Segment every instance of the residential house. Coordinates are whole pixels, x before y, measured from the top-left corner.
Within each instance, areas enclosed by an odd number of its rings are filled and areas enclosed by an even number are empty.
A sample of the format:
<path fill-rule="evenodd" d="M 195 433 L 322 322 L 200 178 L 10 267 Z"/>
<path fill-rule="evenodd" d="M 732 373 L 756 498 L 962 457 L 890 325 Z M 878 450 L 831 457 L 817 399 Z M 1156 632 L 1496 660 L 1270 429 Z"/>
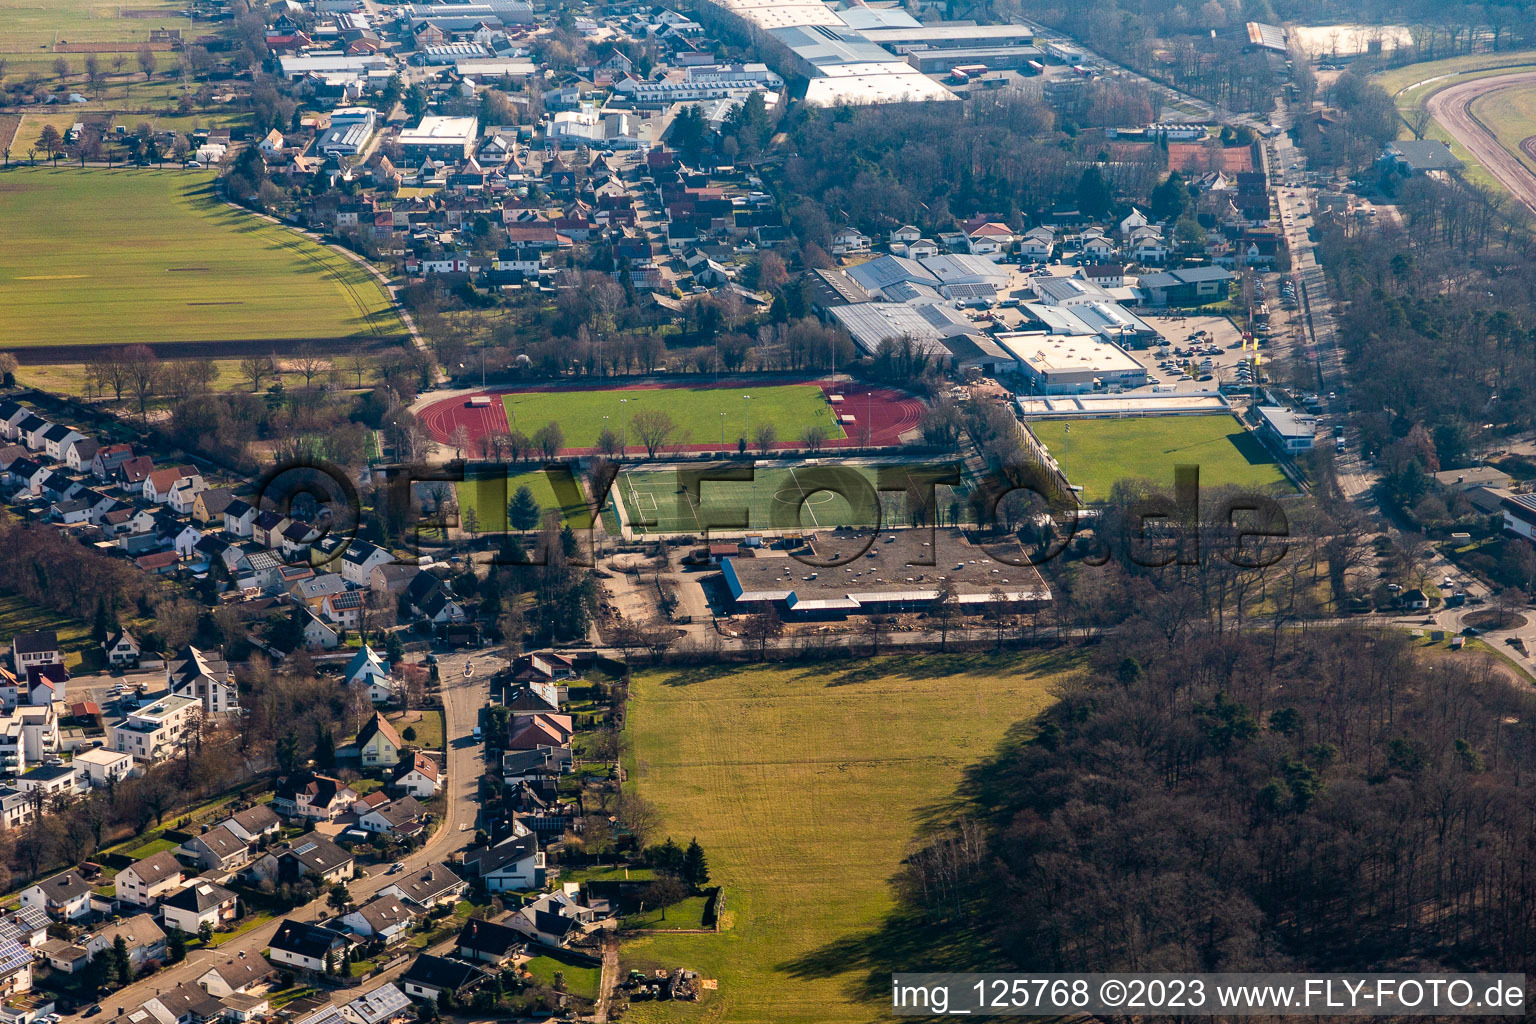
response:
<path fill-rule="evenodd" d="M 363 591 L 354 590 L 329 596 L 322 601 L 322 616 L 331 624 L 344 630 L 357 630 L 361 626 L 364 607 Z"/>
<path fill-rule="evenodd" d="M 137 762 L 159 762 L 174 753 L 195 717 L 201 719 L 203 705 L 194 698 L 175 695 L 169 695 L 148 706 L 131 711 L 123 722 L 110 727 L 110 746 L 116 751 L 130 753 Z"/>
<path fill-rule="evenodd" d="M 579 676 L 574 663 L 571 659 L 557 653 L 545 651 L 521 655 L 514 659 L 510 672 L 512 680 L 519 683 L 532 682 L 544 683 L 577 680 Z"/>
<path fill-rule="evenodd" d="M 355 541 L 346 548 L 341 557 L 340 572 L 346 581 L 358 587 L 368 586 L 371 572 L 375 567 L 396 561 L 394 557 L 386 550 L 364 541 Z"/>
<path fill-rule="evenodd" d="M 399 764 L 401 752 L 406 744 L 381 712 L 377 712 L 359 732 L 356 742 L 364 768 L 391 767 Z"/>
<path fill-rule="evenodd" d="M 75 921 L 89 915 L 92 885 L 75 869 L 70 869 L 37 883 L 23 890 L 20 896 L 20 906 L 39 909 L 56 921 Z"/>
<path fill-rule="evenodd" d="M 106 925 L 83 941 L 83 947 L 90 957 L 102 956 L 114 947 L 117 938 L 122 937 L 128 953 L 130 966 L 136 974 L 148 964 L 164 962 L 167 958 L 167 935 L 151 914 L 137 914 Z"/>
<path fill-rule="evenodd" d="M 240 839 L 248 843 L 257 843 L 262 837 L 275 835 L 281 830 L 281 819 L 267 804 L 257 804 L 249 808 L 235 813 L 221 823 Z"/>
<path fill-rule="evenodd" d="M 410 931 L 420 916 L 405 901 L 393 895 L 380 894 L 342 917 L 341 921 L 357 935 L 381 941 L 387 946 L 395 945 L 409 937 Z"/>
<path fill-rule="evenodd" d="M 204 710 L 211 715 L 237 710 L 237 693 L 228 664 L 221 650 L 204 651 L 187 645 L 173 658 L 167 660 L 167 688 L 172 694 L 196 699 L 202 702 Z"/>
<path fill-rule="evenodd" d="M 75 754 L 73 763 L 80 767 L 90 785 L 99 788 L 108 788 L 133 774 L 134 764 L 132 756 L 126 753 L 110 750 L 105 747 L 93 747 Z"/>
<path fill-rule="evenodd" d="M 120 630 L 103 643 L 108 664 L 114 668 L 123 668 L 137 666 L 141 653 L 140 645 L 128 630 Z"/>
<path fill-rule="evenodd" d="M 271 805 L 273 810 L 286 817 L 295 817 L 307 820 L 333 821 L 349 811 L 359 795 L 348 786 L 334 778 L 316 774 L 302 773 L 283 779 L 278 783 Z"/>
<path fill-rule="evenodd" d="M 348 686 L 359 685 L 368 687 L 370 698 L 376 703 L 386 703 L 396 698 L 396 691 L 390 675 L 390 667 L 371 646 L 364 644 L 345 669 L 344 678 Z"/>
<path fill-rule="evenodd" d="M 339 1009 L 345 1024 L 397 1024 L 408 1017 L 415 1017 L 415 1009 L 409 997 L 391 981 L 342 1005 Z"/>
<path fill-rule="evenodd" d="M 490 977 L 481 968 L 458 960 L 422 953 L 398 980 L 402 989 L 412 998 L 439 1000 L 446 994 L 457 1000 L 465 999 Z"/>
<path fill-rule="evenodd" d="M 44 764 L 30 769 L 18 778 L 16 787 L 26 794 L 40 792 L 45 799 L 73 795 L 88 789 L 88 784 L 83 779 L 83 773 L 73 764 Z"/>
<path fill-rule="evenodd" d="M 535 888 L 542 884 L 544 872 L 544 854 L 538 850 L 536 838 L 525 826 L 515 823 L 513 832 L 493 845 L 465 853 L 463 863 L 466 871 L 479 878 L 489 892 L 505 892 Z"/>
<path fill-rule="evenodd" d="M 125 444 L 103 445 L 98 448 L 89 465 L 89 471 L 92 476 L 100 480 L 109 481 L 117 477 L 119 468 L 134 457 L 132 446 Z"/>
<path fill-rule="evenodd" d="M 172 491 L 181 483 L 194 481 L 202 483 L 202 476 L 194 467 L 182 466 L 153 471 L 144 480 L 142 493 L 144 498 L 151 503 L 163 505 L 169 502 Z"/>
<path fill-rule="evenodd" d="M 119 901 L 146 908 L 152 908 L 160 898 L 180 887 L 183 879 L 183 870 L 180 861 L 169 851 L 163 850 L 141 859 L 120 870 L 114 880 L 114 894 Z"/>
<path fill-rule="evenodd" d="M 248 994 L 258 987 L 274 979 L 277 973 L 275 968 L 260 954 L 241 952 L 238 956 L 227 959 L 208 969 L 194 980 L 197 986 L 215 997 L 223 998 L 238 994 Z"/>
<path fill-rule="evenodd" d="M 252 538 L 253 525 L 257 515 L 255 508 L 238 498 L 231 501 L 224 509 L 223 518 L 225 532 L 238 538 Z"/>
<path fill-rule="evenodd" d="M 304 646 L 326 650 L 334 649 L 340 645 L 340 633 L 338 629 L 325 622 L 313 613 L 306 610 L 302 613 L 307 617 L 302 630 L 302 637 Z"/>
<path fill-rule="evenodd" d="M 431 864 L 412 873 L 402 876 L 380 890 L 379 894 L 392 894 L 428 909 L 440 906 L 452 906 L 468 891 L 468 883 L 443 864 Z"/>
<path fill-rule="evenodd" d="M 573 734 L 570 715 L 535 714 L 527 716 L 513 718 L 509 724 L 509 735 L 504 749 L 510 751 L 528 750 L 543 746 L 556 747 L 566 746 Z"/>
<path fill-rule="evenodd" d="M 349 940 L 341 933 L 309 923 L 284 919 L 269 943 L 270 960 L 273 964 L 293 967 L 315 973 L 324 973 L 329 962 L 333 963 L 350 944 Z"/>
<path fill-rule="evenodd" d="M 122 461 L 117 468 L 115 478 L 124 489 L 132 493 L 142 496 L 144 482 L 154 470 L 153 459 L 148 456 L 135 456 Z"/>
<path fill-rule="evenodd" d="M 407 751 L 403 756 L 392 779 L 392 785 L 398 790 L 421 799 L 431 798 L 443 783 L 443 772 L 436 761 L 428 755 L 420 751 Z"/>
<path fill-rule="evenodd" d="M 160 906 L 163 920 L 167 926 L 189 934 L 196 934 L 205 924 L 217 930 L 238 918 L 238 896 L 233 892 L 207 879 L 194 879 L 184 887 L 161 900 Z"/>
<path fill-rule="evenodd" d="M 281 534 L 290 522 L 288 518 L 270 510 L 262 510 L 257 513 L 252 521 L 252 529 L 251 536 L 255 543 L 269 549 L 275 549 L 281 546 Z"/>
<path fill-rule="evenodd" d="M 310 832 L 287 843 L 273 847 L 251 867 L 250 874 L 258 879 L 276 883 L 293 882 L 312 874 L 326 884 L 345 881 L 354 877 L 355 863 L 353 856 L 327 837 L 315 832 Z"/>
<path fill-rule="evenodd" d="M 463 960 L 486 963 L 499 967 L 506 965 L 525 946 L 526 938 L 523 933 L 507 925 L 473 918 L 465 923 L 457 938 L 456 955 Z"/>
<path fill-rule="evenodd" d="M 27 669 L 34 666 L 63 665 L 63 657 L 55 632 L 50 630 L 15 634 L 12 641 L 13 668 L 18 676 L 24 675 Z"/>
<path fill-rule="evenodd" d="M 544 714 L 558 714 L 560 703 L 560 688 L 552 683 L 541 683 L 531 682 L 511 689 L 507 693 L 504 702 L 513 718 L 528 717 Z"/>
<path fill-rule="evenodd" d="M 232 491 L 226 488 L 211 488 L 198 491 L 194 499 L 190 514 L 196 522 L 209 526 L 223 526 L 225 513 L 237 500 Z"/>
<path fill-rule="evenodd" d="M 218 824 L 199 834 L 184 841 L 178 849 L 183 856 L 200 870 L 208 873 L 225 874 L 242 868 L 250 859 L 250 844 L 236 834 L 224 824 Z"/>
<path fill-rule="evenodd" d="M 419 834 L 425 830 L 425 810 L 413 796 L 407 795 L 372 808 L 358 816 L 357 826 L 366 831 L 397 837 L 407 837 Z"/>

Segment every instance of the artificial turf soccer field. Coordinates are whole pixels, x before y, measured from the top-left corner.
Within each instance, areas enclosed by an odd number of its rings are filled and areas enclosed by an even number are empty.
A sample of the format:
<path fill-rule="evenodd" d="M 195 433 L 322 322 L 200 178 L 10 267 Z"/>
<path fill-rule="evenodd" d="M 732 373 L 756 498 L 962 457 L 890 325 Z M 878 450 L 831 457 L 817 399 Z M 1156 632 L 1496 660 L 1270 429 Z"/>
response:
<path fill-rule="evenodd" d="M 331 339 L 371 340 L 404 335 L 390 297 L 367 270 L 298 234 L 222 204 L 214 195 L 212 174 L 184 171 L 79 169 L 62 165 L 11 169 L 0 176 L 0 321 L 7 347 Z"/>
<path fill-rule="evenodd" d="M 1291 492 L 1292 488 L 1273 457 L 1254 436 L 1229 415 L 1031 421 L 1030 427 L 1061 465 L 1070 482 L 1083 487 L 1084 501 L 1106 501 L 1115 482 L 1142 477 L 1165 489 L 1172 489 L 1176 465 L 1198 465 L 1201 487 L 1235 486 L 1265 491 Z"/>
<path fill-rule="evenodd" d="M 879 513 L 873 505 L 856 510 L 842 494 L 820 488 L 836 473 L 854 472 L 875 488 L 882 472 L 877 466 L 838 463 L 834 466 L 756 466 L 752 480 L 707 480 L 699 485 L 699 504 L 695 505 L 677 469 L 629 470 L 620 473 L 611 496 L 624 504 L 625 520 L 635 534 L 701 534 L 709 525 L 722 532 L 733 530 L 818 529 L 906 525 L 903 491 L 878 491 Z M 946 523 L 957 489 L 941 484 L 935 487 L 935 504 Z M 746 527 L 741 526 L 740 510 L 747 510 Z M 901 474 L 901 468 L 892 465 L 887 472 Z"/>
<path fill-rule="evenodd" d="M 643 449 L 636 429 L 625 430 L 625 422 L 644 410 L 664 411 L 678 428 L 668 444 L 719 445 L 723 427 L 726 447 L 734 449 L 739 438 L 747 436 L 750 443 L 761 425 L 773 424 L 780 442 L 795 441 L 810 426 L 822 426 L 829 440 L 845 437 L 821 388 L 813 384 L 762 386 L 735 384 L 721 387 L 638 388 L 617 390 L 552 389 L 502 395 L 509 427 L 529 435 L 551 421 L 561 425 L 565 448 L 595 448 L 605 426 L 627 441 L 628 450 Z"/>

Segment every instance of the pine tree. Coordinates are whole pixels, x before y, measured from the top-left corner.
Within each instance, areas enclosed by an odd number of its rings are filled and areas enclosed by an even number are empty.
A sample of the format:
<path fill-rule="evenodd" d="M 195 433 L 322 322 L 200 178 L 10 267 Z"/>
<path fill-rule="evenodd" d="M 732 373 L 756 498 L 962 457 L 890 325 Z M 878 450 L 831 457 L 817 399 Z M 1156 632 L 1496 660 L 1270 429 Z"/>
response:
<path fill-rule="evenodd" d="M 684 854 L 682 870 L 682 879 L 695 889 L 699 889 L 708 883 L 710 876 L 705 853 L 695 838 L 691 841 Z"/>
<path fill-rule="evenodd" d="M 168 952 L 171 963 L 181 963 L 186 958 L 186 937 L 179 929 L 171 928 L 168 938 Z"/>
<path fill-rule="evenodd" d="M 404 644 L 397 633 L 392 632 L 387 635 L 385 643 L 385 660 L 393 666 L 401 662 L 405 656 Z"/>
<path fill-rule="evenodd" d="M 527 531 L 537 526 L 541 518 L 541 510 L 528 486 L 519 486 L 508 506 L 507 513 L 509 523 L 515 530 Z"/>
<path fill-rule="evenodd" d="M 116 985 L 120 987 L 126 985 L 131 982 L 133 978 L 131 960 L 125 938 L 119 934 L 114 940 L 112 948 L 112 960 L 111 969 Z"/>

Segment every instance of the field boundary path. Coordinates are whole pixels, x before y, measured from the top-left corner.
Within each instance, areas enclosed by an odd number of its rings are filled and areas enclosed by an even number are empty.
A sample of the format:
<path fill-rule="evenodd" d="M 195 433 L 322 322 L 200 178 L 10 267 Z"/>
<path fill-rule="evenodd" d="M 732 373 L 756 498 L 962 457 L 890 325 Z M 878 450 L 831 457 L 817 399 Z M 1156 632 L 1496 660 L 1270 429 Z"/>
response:
<path fill-rule="evenodd" d="M 1536 83 L 1536 69 L 1511 74 L 1480 78 L 1440 90 L 1426 101 L 1426 107 L 1435 120 L 1479 161 L 1511 194 L 1531 211 L 1536 214 L 1536 175 L 1489 130 L 1470 109 L 1473 102 L 1487 94 Z"/>

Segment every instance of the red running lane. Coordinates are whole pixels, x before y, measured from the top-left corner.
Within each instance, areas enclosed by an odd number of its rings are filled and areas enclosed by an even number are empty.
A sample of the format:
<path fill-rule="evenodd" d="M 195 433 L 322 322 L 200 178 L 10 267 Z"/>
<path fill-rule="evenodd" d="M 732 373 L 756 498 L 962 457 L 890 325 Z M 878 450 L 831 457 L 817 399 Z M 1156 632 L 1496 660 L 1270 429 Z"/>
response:
<path fill-rule="evenodd" d="M 816 379 L 807 380 L 774 380 L 772 385 L 815 384 L 827 395 L 841 394 L 844 401 L 833 407 L 839 415 L 854 415 L 854 424 L 840 424 L 847 437 L 826 442 L 826 448 L 893 447 L 901 445 L 901 435 L 918 427 L 925 408 L 921 400 L 899 389 L 859 384 L 844 385 Z M 501 398 L 508 394 L 595 390 L 618 391 L 663 390 L 672 387 L 735 389 L 764 381 L 738 378 L 718 383 L 677 385 L 655 382 L 615 386 L 598 383 L 574 385 L 546 385 L 523 388 L 491 389 L 442 400 L 423 408 L 417 418 L 436 442 L 446 444 L 457 426 L 466 427 L 472 445 L 486 434 L 510 430 Z M 679 452 L 720 451 L 719 444 L 698 443 L 676 446 Z M 594 454 L 593 448 L 566 448 L 559 453 L 567 457 Z M 774 450 L 794 450 L 802 447 L 795 441 L 775 443 Z M 471 406 L 472 397 L 491 397 L 490 405 Z M 869 442 L 864 442 L 866 419 L 869 423 Z"/>

